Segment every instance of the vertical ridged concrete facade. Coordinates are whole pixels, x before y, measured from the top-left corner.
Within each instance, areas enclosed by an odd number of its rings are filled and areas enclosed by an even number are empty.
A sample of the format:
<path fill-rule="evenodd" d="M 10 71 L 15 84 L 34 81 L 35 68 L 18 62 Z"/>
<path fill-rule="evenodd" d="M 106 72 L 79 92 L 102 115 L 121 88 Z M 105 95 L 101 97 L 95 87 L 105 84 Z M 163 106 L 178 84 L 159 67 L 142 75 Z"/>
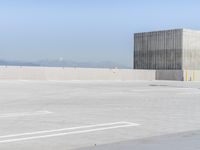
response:
<path fill-rule="evenodd" d="M 138 33 L 134 34 L 134 69 L 146 69 L 167 70 L 178 70 L 182 69 L 182 57 L 183 43 L 183 29 L 176 29 L 174 30 L 159 31 L 151 32 Z"/>
<path fill-rule="evenodd" d="M 183 29 L 183 65 L 183 69 L 186 70 L 200 70 L 200 31 L 191 30 L 187 29 Z"/>
<path fill-rule="evenodd" d="M 134 69 L 143 69 L 166 70 L 200 70 L 200 31 L 191 30 L 187 29 L 173 29 L 175 30 L 170 30 L 150 32 L 138 33 L 134 34 Z"/>

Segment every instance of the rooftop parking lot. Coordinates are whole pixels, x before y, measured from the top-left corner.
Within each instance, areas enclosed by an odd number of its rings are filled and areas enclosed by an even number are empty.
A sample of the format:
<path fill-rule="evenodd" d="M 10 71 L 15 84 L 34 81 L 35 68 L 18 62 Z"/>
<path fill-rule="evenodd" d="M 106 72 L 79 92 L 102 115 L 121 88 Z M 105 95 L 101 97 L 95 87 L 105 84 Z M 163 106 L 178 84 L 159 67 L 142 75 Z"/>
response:
<path fill-rule="evenodd" d="M 0 149 L 5 150 L 9 150 L 13 149 L 18 150 L 43 150 L 94 149 L 144 149 L 150 146 L 166 148 L 166 143 L 172 149 L 168 144 L 175 142 L 187 149 L 195 148 L 199 149 L 200 145 L 197 141 L 199 141 L 200 119 L 200 82 L 186 82 L 164 81 L 76 81 L 69 81 L 65 82 L 57 81 L 0 81 Z M 192 138 L 193 143 L 183 146 Z M 183 144 L 179 143 L 181 140 Z"/>

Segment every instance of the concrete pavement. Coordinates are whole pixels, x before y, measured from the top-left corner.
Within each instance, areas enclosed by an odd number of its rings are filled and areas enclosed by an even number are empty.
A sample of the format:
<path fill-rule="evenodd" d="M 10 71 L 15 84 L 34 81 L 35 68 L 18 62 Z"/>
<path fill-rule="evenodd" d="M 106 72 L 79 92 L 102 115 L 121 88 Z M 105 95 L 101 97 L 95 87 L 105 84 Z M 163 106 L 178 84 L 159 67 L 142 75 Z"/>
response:
<path fill-rule="evenodd" d="M 150 82 L 144 81 L 83 81 L 70 81 L 64 82 L 58 81 L 0 81 L 0 149 L 9 150 L 13 149 L 18 150 L 24 150 L 28 149 L 33 150 L 52 150 L 57 149 L 61 150 L 72 149 L 85 149 L 97 147 L 99 148 L 105 145 L 123 145 L 124 141 L 132 141 L 125 143 L 128 146 L 138 146 L 134 141 L 140 140 L 145 143 L 146 139 L 153 139 L 156 137 L 161 137 L 155 139 L 162 140 L 162 137 L 168 137 L 168 135 L 180 134 L 184 132 L 192 132 L 197 133 L 200 128 L 200 82 L 188 82 L 154 81 Z M 152 143 L 158 142 L 156 140 Z"/>

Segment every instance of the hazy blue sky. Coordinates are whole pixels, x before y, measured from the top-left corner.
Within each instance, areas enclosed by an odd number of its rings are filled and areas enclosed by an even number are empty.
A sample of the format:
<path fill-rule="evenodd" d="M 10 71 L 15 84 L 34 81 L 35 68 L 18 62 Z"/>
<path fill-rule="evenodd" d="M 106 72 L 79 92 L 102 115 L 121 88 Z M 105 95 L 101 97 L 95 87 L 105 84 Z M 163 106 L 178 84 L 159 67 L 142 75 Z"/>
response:
<path fill-rule="evenodd" d="M 84 61 L 112 61 L 129 66 L 132 66 L 133 40 L 133 33 L 136 32 L 156 30 L 175 28 L 185 28 L 200 29 L 200 0 L 70 0 L 72 1 L 64 0 L 0 0 L 0 59 L 13 60 L 29 60 L 52 59 L 56 59 L 61 57 L 67 60 Z"/>

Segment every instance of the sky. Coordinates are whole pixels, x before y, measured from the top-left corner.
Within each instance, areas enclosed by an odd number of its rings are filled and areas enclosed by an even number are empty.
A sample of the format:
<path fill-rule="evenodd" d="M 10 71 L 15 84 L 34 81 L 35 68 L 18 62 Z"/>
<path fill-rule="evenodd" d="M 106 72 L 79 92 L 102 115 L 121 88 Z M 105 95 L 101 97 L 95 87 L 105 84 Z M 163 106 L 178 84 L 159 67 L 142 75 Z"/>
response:
<path fill-rule="evenodd" d="M 133 59 L 133 34 L 137 32 L 178 28 L 187 28 L 200 30 L 200 0 L 0 0 L 0 59 L 7 60 L 36 61 L 46 59 L 58 59 L 82 62 L 93 62 L 110 61 L 127 66 L 131 67 Z"/>

